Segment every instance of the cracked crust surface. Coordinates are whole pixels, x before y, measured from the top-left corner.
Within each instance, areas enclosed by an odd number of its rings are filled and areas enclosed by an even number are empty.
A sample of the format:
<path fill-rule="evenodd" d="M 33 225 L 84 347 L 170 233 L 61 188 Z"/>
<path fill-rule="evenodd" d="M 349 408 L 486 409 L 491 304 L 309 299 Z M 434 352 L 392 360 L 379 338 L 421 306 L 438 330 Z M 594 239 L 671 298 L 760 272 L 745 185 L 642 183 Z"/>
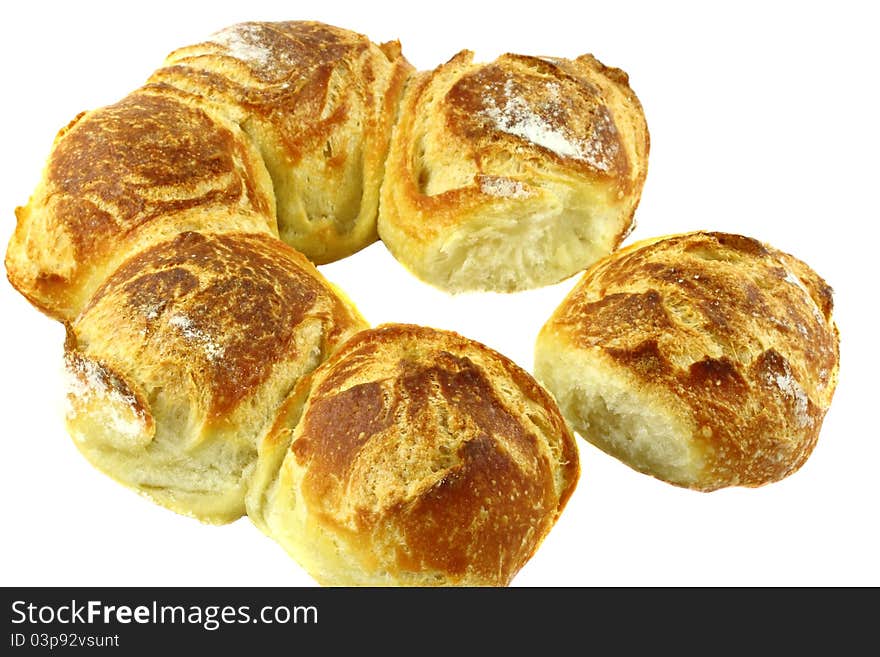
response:
<path fill-rule="evenodd" d="M 813 449 L 836 386 L 839 360 L 838 331 L 832 319 L 832 289 L 806 263 L 756 240 L 734 234 L 695 232 L 634 244 L 595 264 L 584 276 L 543 327 L 536 344 L 536 375 L 554 392 L 571 424 L 587 439 L 636 468 L 685 486 L 707 490 L 733 485 L 756 486 L 781 479 L 801 467 Z M 664 458 L 653 451 L 662 443 L 669 448 Z M 673 456 L 680 461 L 675 467 L 663 460 Z"/>
<path fill-rule="evenodd" d="M 451 332 L 408 325 L 384 325 L 356 335 L 306 382 L 293 399 L 262 447 L 267 463 L 284 459 L 277 474 L 272 464 L 253 495 L 255 520 L 290 551 L 321 582 L 334 584 L 505 585 L 525 563 L 554 523 L 573 490 L 579 474 L 578 454 L 572 437 L 552 399 L 533 378 L 500 354 Z"/>

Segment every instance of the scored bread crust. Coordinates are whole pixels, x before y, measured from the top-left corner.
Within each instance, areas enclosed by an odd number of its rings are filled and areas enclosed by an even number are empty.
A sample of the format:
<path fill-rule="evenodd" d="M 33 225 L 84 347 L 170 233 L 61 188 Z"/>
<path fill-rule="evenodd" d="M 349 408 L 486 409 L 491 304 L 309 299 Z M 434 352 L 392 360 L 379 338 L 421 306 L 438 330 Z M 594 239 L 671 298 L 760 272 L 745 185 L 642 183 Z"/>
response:
<path fill-rule="evenodd" d="M 240 23 L 212 35 L 209 41 L 175 50 L 143 86 L 115 104 L 80 114 L 57 134 L 41 179 L 27 205 L 16 209 L 17 225 L 6 252 L 7 278 L 34 305 L 54 319 L 72 322 L 92 293 L 123 259 L 156 241 L 185 230 L 266 232 L 280 238 L 320 264 L 344 257 L 375 241 L 379 189 L 398 101 L 412 67 L 402 55 L 398 41 L 377 46 L 358 33 L 314 22 Z"/>
<path fill-rule="evenodd" d="M 284 406 L 263 444 L 248 500 L 248 513 L 257 525 L 275 539 L 321 583 L 335 585 L 505 585 L 528 560 L 556 520 L 575 487 L 580 470 L 575 442 L 550 395 L 528 374 L 497 352 L 455 333 L 416 326 L 391 324 L 360 332 L 301 384 Z"/>
<path fill-rule="evenodd" d="M 378 198 L 393 122 L 406 78 L 413 72 L 397 41 L 376 45 L 363 34 L 313 21 L 242 22 L 214 33 L 206 41 L 174 50 L 149 80 L 165 83 L 193 94 L 195 98 L 232 118 L 251 138 L 264 159 L 274 186 L 280 238 L 320 265 L 350 255 L 375 241 Z"/>
<path fill-rule="evenodd" d="M 127 256 L 168 235 L 189 229 L 261 232 L 277 236 L 271 180 L 256 149 L 236 124 L 208 108 L 191 106 L 186 95 L 166 85 L 152 84 L 138 89 L 113 105 L 80 114 L 57 134 L 40 182 L 25 207 L 16 208 L 17 224 L 6 251 L 6 275 L 14 287 L 43 312 L 60 321 L 72 321 L 95 290 Z"/>
<path fill-rule="evenodd" d="M 724 233 L 696 232 L 643 241 L 614 253 L 589 269 L 541 330 L 536 343 L 535 374 L 554 393 L 566 418 L 584 438 L 639 470 L 681 486 L 707 491 L 732 485 L 758 486 L 784 478 L 802 466 L 813 450 L 837 383 L 839 360 L 838 330 L 832 318 L 832 290 L 809 266 L 794 257 L 751 238 Z"/>
<path fill-rule="evenodd" d="M 607 67 L 588 54 L 573 60 L 506 54 L 489 64 L 474 64 L 471 51 L 463 51 L 436 69 L 415 74 L 406 87 L 389 154 L 382 188 L 378 227 L 381 238 L 395 257 L 421 279 L 448 291 L 484 290 L 513 291 L 555 283 L 570 276 L 616 248 L 631 228 L 647 169 L 649 138 L 642 108 L 623 71 Z"/>
<path fill-rule="evenodd" d="M 78 448 L 97 468 L 162 505 L 208 522 L 226 522 L 243 515 L 246 482 L 256 456 L 257 440 L 295 384 L 331 354 L 341 342 L 367 325 L 354 308 L 343 299 L 306 258 L 271 235 L 185 232 L 142 251 L 123 263 L 93 296 L 79 317 L 69 326 L 65 358 L 69 380 L 67 426 Z"/>

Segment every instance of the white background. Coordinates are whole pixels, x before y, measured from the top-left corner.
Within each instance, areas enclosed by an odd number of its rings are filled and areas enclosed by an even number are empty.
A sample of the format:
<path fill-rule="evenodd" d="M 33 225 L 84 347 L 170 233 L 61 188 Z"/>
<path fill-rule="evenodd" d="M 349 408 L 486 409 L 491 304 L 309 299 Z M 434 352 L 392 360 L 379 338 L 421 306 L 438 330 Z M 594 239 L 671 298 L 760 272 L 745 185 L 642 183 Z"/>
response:
<path fill-rule="evenodd" d="M 144 81 L 170 50 L 242 20 L 315 19 L 356 30 L 378 41 L 399 38 L 411 63 L 430 69 L 467 47 L 485 61 L 505 51 L 573 57 L 590 51 L 605 63 L 625 69 L 645 109 L 651 136 L 649 174 L 631 240 L 695 229 L 723 230 L 756 237 L 804 259 L 833 286 L 843 354 L 839 386 L 813 455 L 802 469 L 784 481 L 756 489 L 732 489 L 706 494 L 679 489 L 628 469 L 578 438 L 584 473 L 567 509 L 542 546 L 513 582 L 520 586 L 880 585 L 878 510 L 880 439 L 877 424 L 877 352 L 878 126 L 877 19 L 868 14 L 870 3 L 736 3 L 724 10 L 705 3 L 477 2 L 258 2 L 57 3 L 2 2 L 3 120 L 0 195 L 0 235 L 3 251 L 14 226 L 13 207 L 23 205 L 37 182 L 55 132 L 81 110 L 114 102 Z M 310 577 L 246 520 L 214 528 L 159 508 L 91 468 L 66 437 L 61 415 L 62 327 L 31 308 L 5 281 L 0 279 L 2 398 L 0 585 L 314 585 Z M 322 270 L 347 291 L 370 322 L 405 321 L 452 329 L 484 342 L 530 369 L 536 332 L 575 281 L 527 293 L 449 297 L 415 280 L 379 244 Z"/>

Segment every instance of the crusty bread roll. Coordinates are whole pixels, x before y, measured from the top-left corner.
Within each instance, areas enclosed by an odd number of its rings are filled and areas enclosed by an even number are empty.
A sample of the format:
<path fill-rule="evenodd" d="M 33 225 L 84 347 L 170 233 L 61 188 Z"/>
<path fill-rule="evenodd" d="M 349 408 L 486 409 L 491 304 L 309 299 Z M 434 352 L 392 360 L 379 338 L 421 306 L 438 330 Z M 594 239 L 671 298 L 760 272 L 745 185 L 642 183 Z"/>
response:
<path fill-rule="evenodd" d="M 800 468 L 812 452 L 836 386 L 839 356 L 837 327 L 832 319 L 832 291 L 804 262 L 751 238 L 722 233 L 697 232 L 637 243 L 610 256 L 590 268 L 538 334 L 535 355 L 535 375 L 554 393 L 567 420 L 585 439 L 634 468 L 680 486 L 706 491 L 737 485 L 754 487 L 780 480 Z"/>
<path fill-rule="evenodd" d="M 232 118 L 255 141 L 274 182 L 280 237 L 319 265 L 344 257 L 375 241 L 378 197 L 394 117 L 405 81 L 412 69 L 396 41 L 377 46 L 362 34 L 316 22 L 296 21 L 288 22 L 250 22 L 233 25 L 210 36 L 205 42 L 175 50 L 151 79 L 187 90 Z"/>
<path fill-rule="evenodd" d="M 554 523 L 576 485 L 580 467 L 575 442 L 551 397 L 524 371 L 497 352 L 451 332 L 415 326 L 389 324 L 357 334 L 300 385 L 281 410 L 275 425 L 261 444 L 259 461 L 248 498 L 248 513 L 255 523 L 282 545 L 319 582 L 329 585 L 506 585 L 531 556 Z"/>
<path fill-rule="evenodd" d="M 394 256 L 417 276 L 438 287 L 453 292 L 471 290 L 515 291 L 555 283 L 572 275 L 618 246 L 630 229 L 646 174 L 649 139 L 642 108 L 622 71 L 604 66 L 589 54 L 572 60 L 506 54 L 490 64 L 472 64 L 472 53 L 465 50 L 434 71 L 417 73 L 408 85 L 394 133 L 381 194 L 378 234 Z"/>
<path fill-rule="evenodd" d="M 258 152 L 237 125 L 214 112 L 188 104 L 185 95 L 165 85 L 145 85 L 116 104 L 81 114 L 58 133 L 40 182 L 26 206 L 16 208 L 17 224 L 6 253 L 7 276 L 15 288 L 45 313 L 59 320 L 72 321 L 98 286 L 124 258 L 163 237 L 186 229 L 260 231 L 277 236 L 274 199 L 270 178 Z"/>
<path fill-rule="evenodd" d="M 257 440 L 295 384 L 328 356 L 345 339 L 366 325 L 353 307 L 341 298 L 307 259 L 269 234 L 184 232 L 144 250 L 123 263 L 96 292 L 78 318 L 68 328 L 65 362 L 70 381 L 67 426 L 78 447 L 94 466 L 172 510 L 214 523 L 231 521 L 243 514 L 245 489 L 256 456 Z"/>

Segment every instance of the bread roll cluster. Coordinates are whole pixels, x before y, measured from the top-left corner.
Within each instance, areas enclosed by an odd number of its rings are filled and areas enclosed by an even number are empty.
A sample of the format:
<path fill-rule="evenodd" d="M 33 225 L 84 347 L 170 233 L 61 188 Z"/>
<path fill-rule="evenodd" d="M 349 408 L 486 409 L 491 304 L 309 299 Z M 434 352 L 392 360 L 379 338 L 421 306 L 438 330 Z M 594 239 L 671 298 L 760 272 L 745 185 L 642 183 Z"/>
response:
<path fill-rule="evenodd" d="M 66 325 L 65 364 L 69 381 L 67 427 L 81 452 L 98 469 L 171 510 L 217 524 L 247 515 L 321 583 L 332 585 L 507 585 L 539 547 L 574 491 L 581 470 L 573 431 L 636 469 L 696 490 L 768 483 L 792 473 L 809 457 L 835 388 L 838 356 L 830 289 L 805 263 L 746 237 L 703 232 L 655 240 L 614 252 L 631 228 L 647 170 L 649 139 L 643 111 L 624 74 L 586 54 L 573 60 L 508 54 L 481 65 L 465 50 L 432 71 L 415 72 L 396 42 L 377 45 L 362 35 L 319 22 L 241 23 L 172 53 L 143 85 L 115 104 L 80 114 L 58 133 L 40 182 L 18 218 L 6 255 L 7 278 L 35 307 Z M 379 238 L 414 275 L 448 292 L 487 290 L 510 292 L 554 283 L 588 270 L 541 331 L 534 356 L 538 380 L 492 349 L 452 332 L 399 323 L 370 328 L 349 299 L 314 267 L 350 255 Z"/>
<path fill-rule="evenodd" d="M 420 327 L 384 327 L 373 332 L 344 294 L 325 280 L 315 266 L 351 254 L 376 240 L 380 187 L 399 102 L 413 70 L 396 42 L 377 45 L 358 33 L 314 22 L 253 23 L 230 26 L 204 42 L 174 51 L 145 84 L 115 104 L 80 114 L 57 135 L 40 182 L 27 205 L 16 210 L 18 222 L 5 256 L 9 281 L 37 307 L 66 326 L 67 427 L 81 453 L 97 468 L 169 509 L 212 523 L 229 522 L 247 513 L 322 582 L 333 584 L 507 584 L 546 536 L 574 488 L 580 470 L 574 439 L 552 398 L 526 373 L 503 356 L 462 336 Z"/>

